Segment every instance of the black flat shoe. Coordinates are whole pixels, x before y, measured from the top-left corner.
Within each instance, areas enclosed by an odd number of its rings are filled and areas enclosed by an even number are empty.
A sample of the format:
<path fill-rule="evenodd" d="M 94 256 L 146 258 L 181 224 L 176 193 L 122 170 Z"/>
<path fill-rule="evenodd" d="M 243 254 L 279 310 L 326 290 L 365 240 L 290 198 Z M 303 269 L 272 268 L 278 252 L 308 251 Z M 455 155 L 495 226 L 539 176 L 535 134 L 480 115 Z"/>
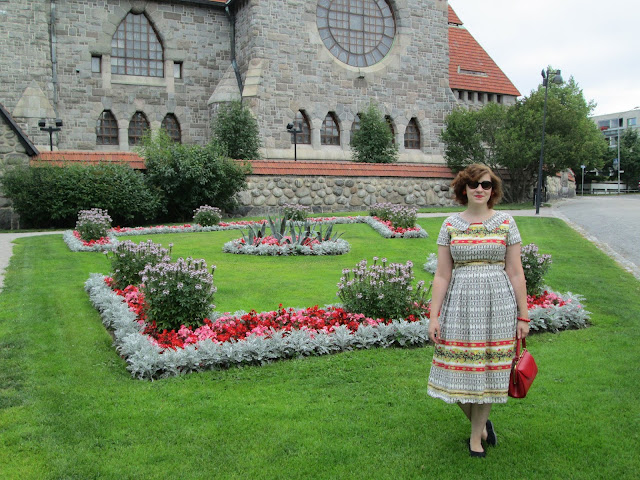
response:
<path fill-rule="evenodd" d="M 486 457 L 486 452 L 484 451 L 479 452 L 471 450 L 470 440 L 469 438 L 468 445 L 470 456 L 471 457 L 475 457 L 482 458 Z"/>
<path fill-rule="evenodd" d="M 494 428 L 493 423 L 489 420 L 487 420 L 486 424 L 486 428 L 488 436 L 487 435 L 486 443 L 490 446 L 495 447 L 497 444 L 497 437 Z"/>

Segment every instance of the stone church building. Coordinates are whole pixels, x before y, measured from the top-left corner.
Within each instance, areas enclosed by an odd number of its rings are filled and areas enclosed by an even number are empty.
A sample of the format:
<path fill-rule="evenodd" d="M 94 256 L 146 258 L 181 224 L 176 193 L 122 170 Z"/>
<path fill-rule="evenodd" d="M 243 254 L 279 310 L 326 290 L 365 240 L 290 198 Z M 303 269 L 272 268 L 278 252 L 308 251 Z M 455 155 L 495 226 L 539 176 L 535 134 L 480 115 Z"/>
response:
<path fill-rule="evenodd" d="M 144 131 L 165 128 L 171 137 L 181 142 L 203 144 L 210 139 L 210 123 L 219 104 L 241 98 L 257 118 L 263 144 L 261 161 L 254 170 L 268 176 L 278 163 L 294 160 L 294 145 L 286 124 L 293 123 L 303 130 L 297 137 L 297 163 L 314 162 L 322 175 L 323 162 L 342 164 L 341 176 L 349 169 L 351 131 L 358 126 L 358 115 L 373 101 L 384 113 L 399 148 L 398 176 L 404 175 L 401 165 L 440 166 L 441 173 L 425 173 L 423 179 L 445 174 L 443 145 L 439 137 L 446 117 L 456 105 L 480 106 L 487 102 L 513 103 L 520 93 L 466 29 L 446 0 L 0 0 L 0 103 L 7 114 L 0 117 L 8 136 L 16 129 L 7 127 L 7 116 L 36 147 L 42 158 L 60 159 L 77 152 L 133 152 Z M 0 136 L 0 162 L 4 165 L 18 163 L 4 136 Z M 43 154 L 52 148 L 58 157 Z M 314 198 L 311 205 L 327 204 Z M 418 204 L 428 202 L 423 194 Z"/>

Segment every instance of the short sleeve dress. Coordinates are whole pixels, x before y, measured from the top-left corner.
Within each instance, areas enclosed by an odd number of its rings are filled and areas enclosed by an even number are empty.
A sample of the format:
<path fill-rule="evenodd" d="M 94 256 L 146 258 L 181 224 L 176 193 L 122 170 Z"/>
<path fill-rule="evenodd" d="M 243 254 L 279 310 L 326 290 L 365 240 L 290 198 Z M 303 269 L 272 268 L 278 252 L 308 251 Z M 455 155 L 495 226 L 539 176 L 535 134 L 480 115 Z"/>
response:
<path fill-rule="evenodd" d="M 440 312 L 440 342 L 436 345 L 428 383 L 428 394 L 449 403 L 506 403 L 511 364 L 515 354 L 515 341 L 517 318 L 517 306 L 513 288 L 505 270 L 506 246 L 522 242 L 515 220 L 509 215 L 498 211 L 484 222 L 470 224 L 458 214 L 448 217 L 443 224 L 437 240 L 438 245 L 449 246 L 454 263 L 451 279 Z"/>

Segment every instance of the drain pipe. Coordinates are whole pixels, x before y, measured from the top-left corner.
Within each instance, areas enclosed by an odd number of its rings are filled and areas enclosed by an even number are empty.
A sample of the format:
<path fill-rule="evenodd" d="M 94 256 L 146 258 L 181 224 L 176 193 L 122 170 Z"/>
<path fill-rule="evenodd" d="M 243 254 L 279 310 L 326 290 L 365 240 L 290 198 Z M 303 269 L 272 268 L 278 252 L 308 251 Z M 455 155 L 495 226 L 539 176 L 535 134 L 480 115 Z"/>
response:
<path fill-rule="evenodd" d="M 55 0 L 50 0 L 50 37 L 51 55 L 52 73 L 53 95 L 53 107 L 57 118 L 59 117 L 58 106 L 59 102 L 58 91 L 57 61 L 56 47 L 57 45 L 56 28 L 56 4 Z"/>
<path fill-rule="evenodd" d="M 229 6 L 233 0 L 228 0 L 225 7 L 225 12 L 230 23 L 231 29 L 231 64 L 234 70 L 242 102 L 242 98 L 243 86 L 242 81 L 238 66 L 236 60 L 236 46 L 235 37 L 236 33 L 235 28 L 235 15 L 230 12 Z"/>

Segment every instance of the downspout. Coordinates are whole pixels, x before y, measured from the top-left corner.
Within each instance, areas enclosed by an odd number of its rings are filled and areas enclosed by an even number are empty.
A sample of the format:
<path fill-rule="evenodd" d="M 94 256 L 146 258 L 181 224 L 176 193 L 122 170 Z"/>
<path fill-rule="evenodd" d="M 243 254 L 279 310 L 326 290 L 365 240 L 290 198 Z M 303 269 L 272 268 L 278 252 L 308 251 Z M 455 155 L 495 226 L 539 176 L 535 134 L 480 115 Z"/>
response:
<path fill-rule="evenodd" d="M 228 0 L 225 7 L 225 12 L 230 23 L 231 29 L 231 64 L 234 70 L 242 102 L 242 98 L 243 86 L 242 81 L 239 69 L 237 63 L 236 58 L 235 25 L 235 15 L 231 14 L 229 6 L 232 0 Z"/>
<path fill-rule="evenodd" d="M 51 54 L 52 74 L 53 96 L 53 108 L 57 119 L 59 117 L 58 106 L 59 102 L 58 91 L 57 61 L 56 47 L 57 45 L 56 28 L 56 4 L 55 0 L 50 0 L 50 38 Z"/>

